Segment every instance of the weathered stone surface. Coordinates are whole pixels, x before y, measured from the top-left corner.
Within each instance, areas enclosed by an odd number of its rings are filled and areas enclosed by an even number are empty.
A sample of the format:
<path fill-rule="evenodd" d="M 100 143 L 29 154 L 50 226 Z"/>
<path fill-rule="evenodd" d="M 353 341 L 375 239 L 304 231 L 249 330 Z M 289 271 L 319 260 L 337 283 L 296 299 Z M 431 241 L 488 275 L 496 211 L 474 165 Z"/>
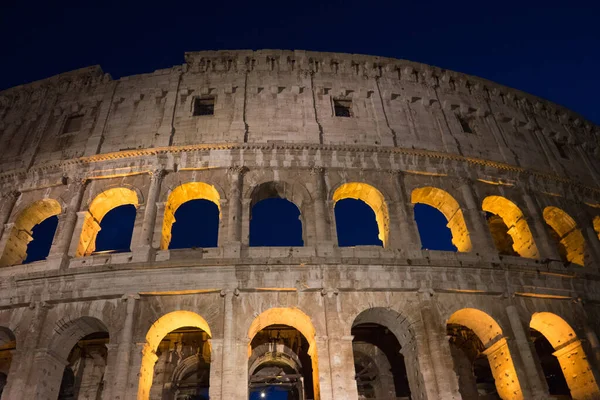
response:
<path fill-rule="evenodd" d="M 261 50 L 186 53 L 184 65 L 112 81 L 97 65 L 0 92 L 0 385 L 3 399 L 57 399 L 66 365 L 80 378 L 79 399 L 176 399 L 174 386 L 185 381 L 189 369 L 210 367 L 210 399 L 247 399 L 249 376 L 260 359 L 274 359 L 266 347 L 252 347 L 254 335 L 272 325 L 291 325 L 307 340 L 315 399 L 338 400 L 358 399 L 354 364 L 377 364 L 375 399 L 396 399 L 390 359 L 369 341 L 352 342 L 352 329 L 361 324 L 379 324 L 395 335 L 402 352 L 411 399 L 468 399 L 476 392 L 472 357 L 488 359 L 498 395 L 504 399 L 545 399 L 551 397 L 528 330 L 535 329 L 551 343 L 573 399 L 599 399 L 600 265 L 599 128 L 560 106 L 486 80 L 409 61 L 359 55 L 297 51 Z M 300 209 L 304 247 L 248 247 L 251 206 L 271 196 L 285 197 Z M 216 203 L 220 212 L 218 248 L 169 250 L 175 210 L 184 202 L 202 198 Z M 334 205 L 344 198 L 360 199 L 373 208 L 383 246 L 338 247 Z M 102 216 L 125 203 L 137 208 L 130 253 L 93 254 Z M 422 250 L 413 212 L 415 202 L 437 207 L 447 218 L 458 253 Z M 23 264 L 34 225 L 55 214 L 60 219 L 48 260 Z M 456 332 L 477 337 L 469 351 L 456 347 Z M 214 107 L 214 115 L 194 115 L 199 98 L 203 107 Z M 289 346 L 279 345 L 280 354 L 299 364 Z M 186 327 L 201 329 L 204 333 L 171 331 Z M 488 224 L 486 212 L 496 215 Z"/>

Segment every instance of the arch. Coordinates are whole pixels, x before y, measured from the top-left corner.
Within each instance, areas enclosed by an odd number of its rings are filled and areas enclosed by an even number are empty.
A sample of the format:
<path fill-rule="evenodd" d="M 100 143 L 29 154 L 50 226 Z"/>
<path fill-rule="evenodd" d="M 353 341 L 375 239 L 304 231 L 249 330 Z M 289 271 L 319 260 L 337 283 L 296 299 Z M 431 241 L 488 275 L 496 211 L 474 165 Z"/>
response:
<path fill-rule="evenodd" d="M 51 339 L 48 347 L 63 359 L 66 360 L 72 349 L 79 340 L 93 333 L 102 332 L 110 334 L 109 330 L 103 322 L 97 318 L 89 316 L 83 316 L 64 324 L 64 321 L 59 321 L 54 330 L 56 333 Z"/>
<path fill-rule="evenodd" d="M 215 186 L 202 182 L 188 182 L 178 186 L 169 193 L 165 207 L 163 224 L 160 248 L 164 250 L 169 248 L 172 235 L 172 227 L 175 220 L 175 213 L 180 206 L 184 203 L 193 200 L 207 200 L 212 202 L 218 207 L 220 220 L 221 216 L 221 207 L 220 202 L 221 198 Z"/>
<path fill-rule="evenodd" d="M 488 314 L 478 309 L 472 308 L 464 308 L 455 312 L 448 318 L 447 323 L 449 325 L 453 324 L 463 326 L 471 330 L 479 339 L 483 345 L 484 349 L 483 353 L 487 356 L 494 379 L 496 388 L 498 394 L 503 400 L 514 399 L 523 399 L 523 395 L 511 354 L 505 337 L 499 324 Z"/>
<path fill-rule="evenodd" d="M 155 364 L 157 360 L 156 351 L 163 338 L 170 332 L 183 327 L 194 327 L 202 330 L 207 333 L 210 338 L 212 335 L 209 326 L 205 319 L 198 314 L 190 311 L 181 310 L 168 313 L 156 320 L 149 329 L 146 335 L 146 341 L 143 347 L 137 400 L 145 400 L 149 399 L 150 389 L 152 385 Z"/>
<path fill-rule="evenodd" d="M 62 208 L 59 202 L 53 199 L 42 199 L 33 203 L 23 210 L 19 214 L 15 221 L 6 244 L 2 257 L 0 259 L 0 266 L 5 266 L 21 264 L 27 258 L 27 244 L 33 240 L 32 231 L 33 227 L 50 217 L 58 215 L 62 212 Z"/>
<path fill-rule="evenodd" d="M 537 312 L 532 315 L 530 323 L 531 328 L 541 333 L 550 343 L 555 351 L 553 355 L 557 358 L 570 391 L 571 395 L 574 400 L 585 399 L 595 399 L 600 398 L 600 390 L 590 366 L 580 340 L 571 326 L 562 318 L 554 313 L 546 312 Z"/>
<path fill-rule="evenodd" d="M 244 198 L 250 200 L 250 209 L 257 203 L 262 200 L 270 198 L 284 198 L 295 204 L 299 210 L 302 210 L 305 203 L 311 203 L 311 198 L 310 194 L 304 185 L 296 181 L 276 180 L 264 180 L 266 181 L 261 181 L 250 187 L 244 192 Z"/>
<path fill-rule="evenodd" d="M 507 233 L 512 238 L 514 251 L 522 257 L 535 259 L 539 258 L 539 253 L 532 234 L 527 222 L 520 208 L 511 201 L 502 196 L 487 196 L 482 203 L 482 210 L 497 215 L 501 218 L 508 229 Z"/>
<path fill-rule="evenodd" d="M 552 229 L 559 244 L 560 252 L 567 261 L 584 267 L 585 249 L 585 241 L 581 230 L 578 228 L 574 219 L 561 209 L 553 206 L 549 206 L 544 209 L 543 214 L 544 220 Z"/>
<path fill-rule="evenodd" d="M 452 242 L 456 247 L 459 252 L 467 252 L 471 251 L 472 247 L 470 236 L 466 225 L 463 213 L 457 201 L 447 192 L 441 189 L 433 187 L 424 187 L 414 189 L 411 194 L 411 202 L 414 204 L 419 203 L 428 205 L 437 209 L 445 216 L 448 221 L 447 227 L 452 231 Z"/>
<path fill-rule="evenodd" d="M 387 247 L 389 232 L 389 214 L 387 204 L 383 195 L 379 190 L 369 184 L 357 182 L 351 182 L 340 185 L 335 191 L 332 198 L 334 209 L 337 202 L 344 199 L 352 199 L 361 200 L 371 207 L 374 212 L 379 232 L 378 237 L 383 242 L 383 247 Z"/>
<path fill-rule="evenodd" d="M 123 187 L 114 188 L 108 189 L 97 195 L 90 204 L 86 213 L 76 253 L 76 257 L 88 256 L 94 252 L 96 247 L 96 239 L 100 229 L 100 224 L 105 215 L 110 211 L 117 207 L 125 205 L 132 205 L 137 208 L 139 205 L 139 199 L 136 191 Z"/>
<path fill-rule="evenodd" d="M 302 334 L 309 344 L 308 355 L 310 356 L 312 364 L 312 374 L 315 400 L 320 399 L 320 391 L 318 367 L 318 356 L 316 343 L 315 339 L 316 331 L 309 316 L 297 308 L 271 308 L 264 311 L 253 320 L 248 330 L 247 336 L 249 340 L 248 349 L 249 358 L 252 353 L 251 342 L 255 335 L 262 330 L 272 325 L 286 325 L 295 328 Z"/>

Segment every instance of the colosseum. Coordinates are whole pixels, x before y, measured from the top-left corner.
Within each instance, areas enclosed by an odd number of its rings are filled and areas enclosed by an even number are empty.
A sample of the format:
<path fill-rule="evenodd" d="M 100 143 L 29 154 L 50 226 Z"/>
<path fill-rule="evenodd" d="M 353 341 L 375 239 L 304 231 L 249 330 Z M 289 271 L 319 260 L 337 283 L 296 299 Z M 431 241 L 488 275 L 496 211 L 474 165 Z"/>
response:
<path fill-rule="evenodd" d="M 599 127 L 559 105 L 483 79 L 409 61 L 370 56 L 302 51 L 190 51 L 183 65 L 114 80 L 97 65 L 0 91 L 0 392 L 3 400 L 41 399 L 298 400 L 600 399 L 600 164 Z M 275 198 L 293 204 L 301 244 L 252 245 L 253 207 Z M 375 245 L 342 242 L 337 207 L 350 201 L 364 205 L 375 228 Z M 215 223 L 196 223 L 196 231 L 215 235 L 215 243 L 173 247 L 178 225 L 187 221 L 177 211 L 190 201 L 210 205 Z M 455 251 L 424 246 L 423 228 L 414 214 L 420 206 L 438 211 Z M 107 246 L 114 231 L 125 232 L 129 247 L 123 250 Z M 131 220 L 108 217 L 125 208 Z M 48 240 L 42 240 L 41 225 L 50 226 Z"/>

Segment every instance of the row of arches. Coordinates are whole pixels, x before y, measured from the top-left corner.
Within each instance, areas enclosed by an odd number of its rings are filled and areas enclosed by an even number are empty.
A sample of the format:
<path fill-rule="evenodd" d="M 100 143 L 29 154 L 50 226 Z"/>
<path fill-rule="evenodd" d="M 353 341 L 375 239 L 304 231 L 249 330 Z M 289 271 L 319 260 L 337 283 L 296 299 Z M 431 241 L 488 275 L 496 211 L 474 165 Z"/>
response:
<path fill-rule="evenodd" d="M 222 200 L 218 190 L 212 185 L 202 182 L 187 182 L 170 191 L 161 216 L 160 249 L 216 247 L 222 218 Z M 140 200 L 136 192 L 129 188 L 120 187 L 106 190 L 94 198 L 89 205 L 82 222 L 81 231 L 74 256 L 80 257 L 105 252 L 129 251 Z M 390 218 L 388 203 L 381 192 L 369 184 L 349 181 L 335 190 L 330 201 L 334 211 L 339 246 L 374 245 L 387 246 L 389 242 Z M 302 198 L 281 182 L 267 182 L 255 187 L 251 194 L 249 246 L 300 246 L 304 244 Z M 414 189 L 410 197 L 423 248 L 435 250 L 471 251 L 473 247 L 471 235 L 462 209 L 458 201 L 446 191 L 436 187 L 427 186 Z M 63 212 L 58 200 L 44 199 L 34 203 L 22 211 L 16 218 L 0 261 L 0 265 L 12 265 L 44 259 L 48 254 L 57 222 L 56 216 Z M 499 254 L 538 259 L 540 255 L 527 219 L 515 203 L 502 196 L 492 195 L 483 199 L 480 208 L 485 213 L 490 235 Z M 584 236 L 573 218 L 560 208 L 548 205 L 542 212 L 550 236 L 555 242 L 557 251 L 564 262 L 583 266 L 586 252 Z M 594 226 L 600 235 L 600 217 L 595 217 Z M 39 238 L 43 227 L 47 233 L 45 240 Z"/>
<path fill-rule="evenodd" d="M 258 315 L 248 329 L 247 383 L 249 399 L 265 398 L 264 393 L 285 392 L 289 400 L 319 399 L 321 389 L 319 379 L 319 356 L 315 329 L 310 317 L 298 308 L 270 308 Z M 211 391 L 211 365 L 213 361 L 210 326 L 201 315 L 193 311 L 181 310 L 163 315 L 152 324 L 145 337 L 137 390 L 137 400 L 158 399 L 171 400 L 208 399 Z M 361 399 L 420 398 L 424 377 L 418 370 L 426 363 L 422 359 L 424 349 L 404 317 L 392 309 L 375 307 L 363 311 L 356 316 L 351 327 L 353 365 L 344 366 L 353 370 L 356 393 Z M 522 399 L 525 371 L 517 371 L 512 352 L 517 348 L 508 346 L 507 336 L 496 320 L 479 308 L 463 308 L 454 312 L 446 321 L 447 337 L 451 360 L 432 360 L 437 363 L 452 365 L 462 399 Z M 534 345 L 536 362 L 545 379 L 549 395 L 559 398 L 590 399 L 600 397 L 600 391 L 580 339 L 570 325 L 558 315 L 548 312 L 533 313 L 529 326 L 529 339 Z M 107 364 L 107 348 L 112 338 L 106 325 L 96 318 L 82 317 L 71 322 L 52 340 L 50 349 L 56 357 L 66 360 L 59 387 L 45 386 L 46 395 L 53 392 L 58 400 L 106 397 L 104 383 Z M 0 331 L 0 396 L 10 378 L 10 355 L 19 346 L 10 330 L 3 327 Z"/>

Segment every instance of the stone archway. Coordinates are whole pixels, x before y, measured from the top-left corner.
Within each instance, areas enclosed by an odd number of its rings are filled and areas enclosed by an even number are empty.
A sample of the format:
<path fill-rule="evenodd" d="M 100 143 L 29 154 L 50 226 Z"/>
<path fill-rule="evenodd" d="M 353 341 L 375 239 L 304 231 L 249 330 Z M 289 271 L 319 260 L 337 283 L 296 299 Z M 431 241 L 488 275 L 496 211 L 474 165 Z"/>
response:
<path fill-rule="evenodd" d="M 559 252 L 564 261 L 583 266 L 585 265 L 585 240 L 581 231 L 577 226 L 573 218 L 560 208 L 549 206 L 544 209 L 543 214 L 544 220 L 551 229 L 552 236 L 556 239 L 559 248 Z"/>

